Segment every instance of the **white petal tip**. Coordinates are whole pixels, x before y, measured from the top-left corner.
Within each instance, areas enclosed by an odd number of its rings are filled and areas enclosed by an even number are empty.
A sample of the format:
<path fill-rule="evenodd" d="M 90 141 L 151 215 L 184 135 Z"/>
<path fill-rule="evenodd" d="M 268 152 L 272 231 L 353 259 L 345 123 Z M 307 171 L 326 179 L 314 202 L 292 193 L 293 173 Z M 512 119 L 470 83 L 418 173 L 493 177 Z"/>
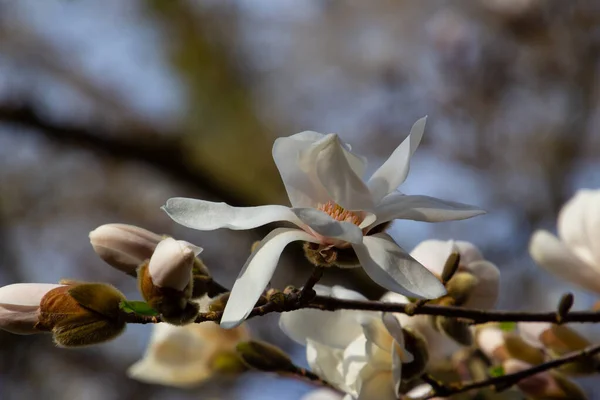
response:
<path fill-rule="evenodd" d="M 227 321 L 222 320 L 220 323 L 220 327 L 224 329 L 233 329 L 237 327 L 243 323 L 243 320 L 239 320 Z"/>

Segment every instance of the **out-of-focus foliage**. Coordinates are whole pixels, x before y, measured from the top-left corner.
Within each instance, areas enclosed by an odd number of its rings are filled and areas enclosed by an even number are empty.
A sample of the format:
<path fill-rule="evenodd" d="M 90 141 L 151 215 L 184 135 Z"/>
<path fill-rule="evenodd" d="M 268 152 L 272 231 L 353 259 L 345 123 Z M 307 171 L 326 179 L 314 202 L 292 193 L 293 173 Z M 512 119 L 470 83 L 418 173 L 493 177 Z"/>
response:
<path fill-rule="evenodd" d="M 407 249 L 428 238 L 471 240 L 500 268 L 504 282 L 501 308 L 552 308 L 565 286 L 533 267 L 525 249 L 533 228 L 552 228 L 559 208 L 578 187 L 600 187 L 599 82 L 600 0 L 375 1 L 363 2 L 241 0 L 228 2 L 172 0 L 102 1 L 21 0 L 0 5 L 0 285 L 24 281 L 55 282 L 64 277 L 110 282 L 135 300 L 135 281 L 104 265 L 92 251 L 86 234 L 100 224 L 124 221 L 204 246 L 203 258 L 217 279 L 230 286 L 257 236 L 239 232 L 194 232 L 174 225 L 158 208 L 172 196 L 202 197 L 243 205 L 283 202 L 285 195 L 269 152 L 274 138 L 306 130 L 340 133 L 360 154 L 383 158 L 404 138 L 415 119 L 429 114 L 423 148 L 416 157 L 405 189 L 481 206 L 490 214 L 472 220 L 431 225 L 400 222 L 390 231 Z M 0 332 L 0 399 L 28 398 L 73 399 L 297 398 L 307 387 L 284 381 L 242 382 L 237 386 L 214 384 L 189 393 L 145 385 L 126 378 L 125 369 L 141 356 L 150 333 L 146 326 L 135 326 L 114 342 L 84 350 L 55 350 L 48 337 L 19 337 Z M 299 283 L 309 273 L 305 261 L 288 259 L 289 268 L 281 268 L 273 284 Z M 380 294 L 359 275 L 326 273 L 325 284 L 342 280 L 376 298 Z M 254 332 L 292 348 L 290 343 L 263 317 Z M 577 292 L 575 306 L 588 306 L 590 299 Z"/>

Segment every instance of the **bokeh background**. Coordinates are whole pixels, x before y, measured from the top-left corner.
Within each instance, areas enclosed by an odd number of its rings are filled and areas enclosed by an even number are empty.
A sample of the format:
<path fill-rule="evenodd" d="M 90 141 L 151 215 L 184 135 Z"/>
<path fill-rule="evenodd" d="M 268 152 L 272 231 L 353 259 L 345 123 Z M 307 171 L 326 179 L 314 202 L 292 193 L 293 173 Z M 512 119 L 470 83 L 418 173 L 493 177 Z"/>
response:
<path fill-rule="evenodd" d="M 563 291 L 576 291 L 578 307 L 588 307 L 595 299 L 537 269 L 526 252 L 531 231 L 538 228 L 555 229 L 555 218 L 562 204 L 579 188 L 600 188 L 600 105 L 599 90 L 600 0 L 438 0 L 352 1 L 236 0 L 232 1 L 134 0 L 0 0 L 0 285 L 21 282 L 55 282 L 62 277 L 109 282 L 136 299 L 135 281 L 104 264 L 92 251 L 87 234 L 98 225 L 111 222 L 131 223 L 204 246 L 203 258 L 220 282 L 231 286 L 252 245 L 266 230 L 197 232 L 175 225 L 159 208 L 169 196 L 189 196 L 244 205 L 287 203 L 284 191 L 270 154 L 273 139 L 305 130 L 339 133 L 356 151 L 368 157 L 372 172 L 403 139 L 416 119 L 428 114 L 428 125 L 403 193 L 431 195 L 481 206 L 490 213 L 468 221 L 435 224 L 396 222 L 390 232 L 408 250 L 427 238 L 470 240 L 503 271 L 501 307 L 513 309 L 552 309 Z M 54 349 L 49 336 L 22 337 L 0 332 L 0 399 L 297 399 L 310 388 L 303 384 L 260 375 L 243 377 L 235 385 L 218 383 L 187 391 L 143 384 L 126 378 L 125 370 L 143 354 L 150 330 L 147 326 L 132 326 L 116 341 L 84 350 Z M 290 247 L 274 280 L 275 285 L 298 284 L 310 273 L 297 245 Z M 304 351 L 279 333 L 274 316 L 250 321 L 255 334 L 284 347 L 302 362 Z M 325 276 L 328 283 L 342 282 L 375 298 L 382 292 L 359 273 L 332 271 Z M 582 381 L 593 399 L 600 399 L 600 391 L 590 379 Z"/>

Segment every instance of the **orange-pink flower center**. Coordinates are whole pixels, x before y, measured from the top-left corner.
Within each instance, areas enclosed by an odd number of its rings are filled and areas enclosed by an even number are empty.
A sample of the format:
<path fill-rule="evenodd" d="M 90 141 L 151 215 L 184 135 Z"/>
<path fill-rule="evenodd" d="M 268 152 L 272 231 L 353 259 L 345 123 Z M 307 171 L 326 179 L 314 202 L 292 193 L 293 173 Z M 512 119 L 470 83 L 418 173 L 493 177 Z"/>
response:
<path fill-rule="evenodd" d="M 319 204 L 318 209 L 328 214 L 334 219 L 338 221 L 349 222 L 359 226 L 362 222 L 364 218 L 361 212 L 355 212 L 344 209 L 343 207 L 336 203 L 329 200 L 326 204 Z"/>

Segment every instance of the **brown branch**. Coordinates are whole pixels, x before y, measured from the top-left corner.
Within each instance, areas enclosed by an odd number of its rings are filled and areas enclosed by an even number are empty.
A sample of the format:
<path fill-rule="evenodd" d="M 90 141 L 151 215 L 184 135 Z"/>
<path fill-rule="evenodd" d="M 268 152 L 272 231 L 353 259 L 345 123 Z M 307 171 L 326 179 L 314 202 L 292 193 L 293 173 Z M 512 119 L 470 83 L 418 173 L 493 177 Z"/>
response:
<path fill-rule="evenodd" d="M 138 162 L 156 169 L 177 181 L 205 190 L 216 198 L 234 205 L 251 205 L 241 196 L 221 182 L 215 179 L 210 173 L 191 167 L 189 162 L 185 160 L 182 144 L 177 140 L 167 139 L 157 136 L 154 132 L 140 133 L 133 139 L 122 139 L 128 135 L 107 132 L 97 128 L 83 127 L 62 124 L 41 116 L 33 108 L 26 106 L 17 107 L 0 105 L 0 122 L 26 128 L 31 132 L 57 143 L 86 149 L 102 155 L 122 160 Z M 148 137 L 148 140 L 140 140 L 140 137 Z M 177 135 L 166 135 L 171 137 Z"/>
<path fill-rule="evenodd" d="M 399 313 L 411 315 L 427 315 L 442 316 L 462 319 L 472 324 L 480 324 L 490 322 L 546 322 L 558 324 L 565 323 L 585 323 L 600 322 L 600 311 L 574 311 L 566 313 L 561 319 L 556 312 L 532 312 L 472 309 L 459 307 L 434 305 L 425 304 L 415 308 L 413 304 L 390 303 L 375 301 L 366 301 L 339 299 L 322 296 L 318 296 L 310 302 L 310 307 L 328 311 L 333 311 L 343 309 L 350 309 L 368 311 L 377 311 Z"/>
<path fill-rule="evenodd" d="M 600 323 L 600 311 L 571 311 L 561 316 L 556 312 L 536 312 L 493 310 L 482 310 L 458 307 L 423 304 L 418 307 L 411 303 L 391 303 L 376 301 L 367 301 L 340 299 L 326 296 L 315 296 L 307 305 L 301 301 L 301 291 L 296 290 L 283 296 L 280 300 L 267 302 L 266 304 L 254 308 L 248 318 L 265 315 L 274 312 L 286 312 L 298 310 L 304 308 L 311 308 L 325 311 L 348 310 L 355 310 L 400 313 L 410 315 L 428 315 L 449 317 L 460 319 L 472 324 L 481 324 L 489 322 L 545 322 L 557 324 L 572 323 Z M 218 322 L 222 316 L 223 312 L 208 312 L 199 314 L 195 322 L 214 321 Z M 153 323 L 148 317 L 128 315 L 127 322 L 132 323 Z M 158 318 L 155 322 L 161 322 Z"/>
<path fill-rule="evenodd" d="M 524 379 L 545 371 L 560 367 L 565 364 L 571 363 L 594 355 L 600 353 L 600 345 L 594 345 L 579 351 L 572 352 L 559 358 L 537 365 L 525 370 L 476 382 L 466 383 L 455 383 L 447 385 L 438 382 L 427 376 L 422 378 L 433 387 L 433 393 L 421 398 L 424 400 L 439 396 L 446 397 L 478 389 L 490 387 L 499 392 L 507 389 L 518 383 Z"/>

